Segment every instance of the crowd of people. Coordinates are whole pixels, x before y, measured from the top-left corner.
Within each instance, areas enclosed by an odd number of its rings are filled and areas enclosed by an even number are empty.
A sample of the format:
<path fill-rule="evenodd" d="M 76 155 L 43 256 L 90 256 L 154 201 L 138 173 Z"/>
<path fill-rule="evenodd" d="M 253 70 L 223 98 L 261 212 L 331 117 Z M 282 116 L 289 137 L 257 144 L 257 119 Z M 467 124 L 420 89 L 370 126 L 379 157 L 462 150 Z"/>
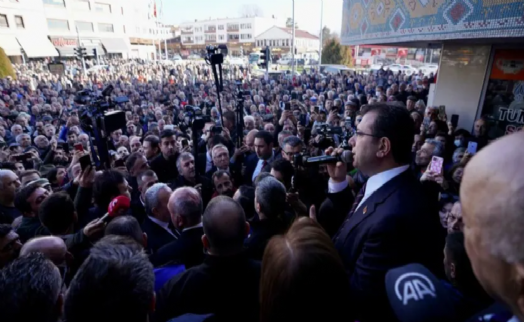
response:
<path fill-rule="evenodd" d="M 456 127 L 443 108 L 427 106 L 429 86 L 438 76 L 406 75 L 385 70 L 367 74 L 324 74 L 313 68 L 298 75 L 282 73 L 278 78 L 252 76 L 249 68 L 227 67 L 223 87 L 218 94 L 210 68 L 203 61 L 173 65 L 147 61 L 113 59 L 104 67 L 84 74 L 75 62 L 65 62 L 65 75 L 50 74 L 44 61 L 14 66 L 18 78 L 0 79 L 0 317 L 7 322 L 158 321 L 467 321 L 524 321 L 522 236 L 524 231 L 523 206 L 518 194 L 524 188 L 519 163 L 522 151 L 517 148 L 524 138 L 521 132 L 492 142 L 485 118 L 476 120 L 473 133 Z M 85 103 L 78 102 L 79 91 L 98 97 L 109 84 L 115 87 L 111 97 L 128 97 L 114 108 L 125 112 L 126 126 L 98 136 L 86 124 Z M 403 285 L 403 306 L 395 305 L 385 283 L 386 276 L 411 263 L 423 265 L 439 285 L 422 286 L 421 281 Z M 434 294 L 445 287 L 448 318 L 423 317 L 424 310 L 411 309 L 408 299 L 442 301 Z M 109 161 L 100 163 L 101 147 L 107 147 Z"/>

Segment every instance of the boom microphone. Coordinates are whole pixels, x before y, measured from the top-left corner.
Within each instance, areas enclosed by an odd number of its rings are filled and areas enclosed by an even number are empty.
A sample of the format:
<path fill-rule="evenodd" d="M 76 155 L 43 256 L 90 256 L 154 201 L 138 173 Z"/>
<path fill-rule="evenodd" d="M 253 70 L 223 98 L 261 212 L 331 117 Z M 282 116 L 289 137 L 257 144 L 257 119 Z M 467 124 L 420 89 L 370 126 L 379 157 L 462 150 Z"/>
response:
<path fill-rule="evenodd" d="M 121 195 L 116 197 L 109 203 L 108 207 L 108 211 L 100 220 L 105 222 L 109 222 L 112 218 L 120 216 L 124 214 L 130 207 L 130 199 L 125 196 Z"/>
<path fill-rule="evenodd" d="M 302 165 L 307 166 L 317 165 L 329 163 L 333 163 L 342 162 L 347 164 L 351 164 L 353 161 L 353 157 L 352 152 L 348 150 L 344 150 L 341 155 L 337 156 L 325 156 L 311 157 L 303 156 L 302 159 Z"/>

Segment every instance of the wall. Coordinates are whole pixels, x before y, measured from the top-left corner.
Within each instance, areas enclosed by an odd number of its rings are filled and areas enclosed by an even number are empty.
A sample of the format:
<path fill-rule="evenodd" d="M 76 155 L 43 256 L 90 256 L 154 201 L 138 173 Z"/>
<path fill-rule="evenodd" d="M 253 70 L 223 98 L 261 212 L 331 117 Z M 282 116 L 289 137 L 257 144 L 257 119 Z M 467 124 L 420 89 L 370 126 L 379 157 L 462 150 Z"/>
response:
<path fill-rule="evenodd" d="M 343 11 L 341 40 L 344 45 L 380 44 L 421 40 L 425 41 L 453 39 L 516 37 L 524 37 L 524 1 L 520 0 L 343 0 Z"/>
<path fill-rule="evenodd" d="M 21 2 L 0 2 L 0 14 L 6 15 L 8 20 L 9 26 L 8 28 L 0 28 L 0 34 L 5 35 L 22 35 L 27 34 L 43 36 L 47 34 L 47 23 L 45 18 L 43 5 L 41 0 L 28 0 Z M 22 16 L 25 27 L 24 29 L 16 28 L 14 15 Z"/>
<path fill-rule="evenodd" d="M 491 46 L 470 46 L 450 45 L 445 43 L 443 47 L 440 65 L 433 104 L 435 106 L 445 105 L 447 114 L 450 119 L 452 114 L 459 114 L 459 118 L 458 127 L 471 131 L 474 123 L 478 108 L 491 51 Z"/>

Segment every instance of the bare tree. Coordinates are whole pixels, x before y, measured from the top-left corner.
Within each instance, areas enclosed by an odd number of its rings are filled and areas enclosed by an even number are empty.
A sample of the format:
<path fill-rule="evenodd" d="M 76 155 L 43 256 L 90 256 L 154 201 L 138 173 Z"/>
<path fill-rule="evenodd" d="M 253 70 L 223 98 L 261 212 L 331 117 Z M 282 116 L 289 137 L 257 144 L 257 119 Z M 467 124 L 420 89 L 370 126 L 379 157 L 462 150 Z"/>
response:
<path fill-rule="evenodd" d="M 264 15 L 263 10 L 256 4 L 245 4 L 240 8 L 239 13 L 241 17 L 263 17 Z"/>

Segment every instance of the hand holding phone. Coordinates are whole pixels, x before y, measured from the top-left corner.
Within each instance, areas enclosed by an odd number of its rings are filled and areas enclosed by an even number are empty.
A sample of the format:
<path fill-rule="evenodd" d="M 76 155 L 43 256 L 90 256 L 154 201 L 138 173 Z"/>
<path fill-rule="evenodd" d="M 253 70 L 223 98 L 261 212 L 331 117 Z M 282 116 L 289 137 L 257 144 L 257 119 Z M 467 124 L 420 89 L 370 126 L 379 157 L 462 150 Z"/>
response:
<path fill-rule="evenodd" d="M 440 175 L 442 172 L 443 167 L 443 163 L 444 161 L 442 157 L 434 156 L 433 156 L 431 161 L 429 169 L 432 173 Z"/>
<path fill-rule="evenodd" d="M 79 160 L 81 167 L 82 172 L 84 172 L 85 171 L 87 167 L 91 165 L 91 160 L 90 155 L 87 154 L 79 158 Z"/>
<path fill-rule="evenodd" d="M 478 143 L 476 142 L 471 141 L 468 143 L 467 152 L 471 155 L 472 155 L 476 154 L 478 146 Z"/>

